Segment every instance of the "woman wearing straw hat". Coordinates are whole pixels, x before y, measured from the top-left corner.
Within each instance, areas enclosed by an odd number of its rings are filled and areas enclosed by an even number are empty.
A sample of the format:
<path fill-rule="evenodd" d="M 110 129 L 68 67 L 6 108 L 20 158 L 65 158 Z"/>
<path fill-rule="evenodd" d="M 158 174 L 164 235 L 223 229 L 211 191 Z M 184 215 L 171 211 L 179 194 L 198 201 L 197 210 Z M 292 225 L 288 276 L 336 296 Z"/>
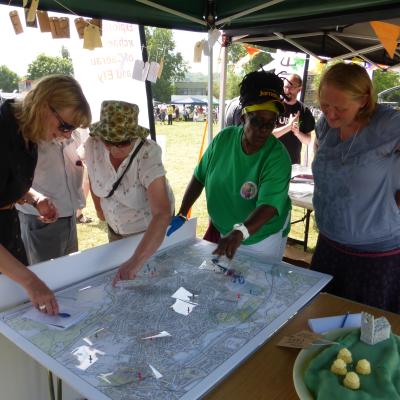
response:
<path fill-rule="evenodd" d="M 166 173 L 161 160 L 161 149 L 154 141 L 146 139 L 150 131 L 138 125 L 138 116 L 139 110 L 138 105 L 120 101 L 102 101 L 100 121 L 90 126 L 90 136 L 84 146 L 86 163 L 93 197 L 98 217 L 107 222 L 109 241 L 115 241 L 134 234 L 145 233 L 134 254 L 124 263 L 120 267 L 114 279 L 113 284 L 120 280 L 133 279 L 148 258 L 154 254 L 162 242 L 174 208 L 174 196 L 166 178 Z"/>

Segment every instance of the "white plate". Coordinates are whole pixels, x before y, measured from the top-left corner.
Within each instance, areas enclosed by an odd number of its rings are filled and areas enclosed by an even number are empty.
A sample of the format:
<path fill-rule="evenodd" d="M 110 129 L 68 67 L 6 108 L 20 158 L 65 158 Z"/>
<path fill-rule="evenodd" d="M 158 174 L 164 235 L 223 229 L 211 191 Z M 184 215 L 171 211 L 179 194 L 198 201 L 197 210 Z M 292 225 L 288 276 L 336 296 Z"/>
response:
<path fill-rule="evenodd" d="M 301 400 L 314 400 L 314 398 L 308 389 L 304 381 L 304 373 L 310 361 L 319 354 L 319 353 L 328 346 L 313 346 L 309 348 L 301 350 L 298 355 L 295 361 L 293 369 L 293 380 L 296 392 Z M 360 328 L 344 328 L 342 329 L 337 329 L 331 330 L 323 334 L 323 338 L 334 341 L 342 335 L 349 333 Z"/>

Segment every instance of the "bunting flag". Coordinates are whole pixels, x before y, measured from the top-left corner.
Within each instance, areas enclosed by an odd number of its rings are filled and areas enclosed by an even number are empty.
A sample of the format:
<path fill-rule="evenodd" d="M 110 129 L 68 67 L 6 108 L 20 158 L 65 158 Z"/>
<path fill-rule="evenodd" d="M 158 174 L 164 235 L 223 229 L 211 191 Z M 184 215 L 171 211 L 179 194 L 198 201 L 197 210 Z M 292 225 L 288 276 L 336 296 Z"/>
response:
<path fill-rule="evenodd" d="M 244 47 L 248 54 L 243 57 L 236 62 L 234 69 L 237 74 L 241 68 L 255 56 L 261 52 L 262 52 L 262 50 L 257 48 L 246 45 Z"/>
<path fill-rule="evenodd" d="M 254 57 L 256 55 L 261 52 L 261 50 L 257 48 L 249 46 L 244 46 L 247 52 L 250 57 L 250 59 Z"/>
<path fill-rule="evenodd" d="M 397 45 L 397 41 L 400 34 L 400 26 L 388 23 L 377 21 L 371 21 L 370 24 L 372 27 L 381 43 L 391 58 L 393 59 L 394 55 Z"/>

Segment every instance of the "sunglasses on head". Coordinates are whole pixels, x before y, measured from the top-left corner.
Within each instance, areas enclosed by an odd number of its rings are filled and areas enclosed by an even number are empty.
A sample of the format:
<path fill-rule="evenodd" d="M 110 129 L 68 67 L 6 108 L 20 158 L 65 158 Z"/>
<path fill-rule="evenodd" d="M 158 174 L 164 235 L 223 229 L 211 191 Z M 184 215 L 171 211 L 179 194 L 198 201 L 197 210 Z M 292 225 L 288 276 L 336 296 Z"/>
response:
<path fill-rule="evenodd" d="M 265 120 L 261 118 L 254 114 L 248 114 L 249 118 L 249 121 L 251 125 L 259 129 L 264 129 L 270 131 L 271 131 L 275 128 L 276 120 L 274 119 L 266 122 Z"/>
<path fill-rule="evenodd" d="M 121 148 L 129 146 L 132 142 L 133 140 L 131 139 L 123 141 L 118 142 L 114 142 L 103 139 L 102 140 L 103 142 L 106 146 L 113 147 Z"/>
<path fill-rule="evenodd" d="M 72 125 L 64 121 L 54 108 L 51 106 L 49 106 L 50 109 L 57 119 L 59 123 L 58 129 L 60 132 L 67 133 L 74 131 L 77 128 Z"/>

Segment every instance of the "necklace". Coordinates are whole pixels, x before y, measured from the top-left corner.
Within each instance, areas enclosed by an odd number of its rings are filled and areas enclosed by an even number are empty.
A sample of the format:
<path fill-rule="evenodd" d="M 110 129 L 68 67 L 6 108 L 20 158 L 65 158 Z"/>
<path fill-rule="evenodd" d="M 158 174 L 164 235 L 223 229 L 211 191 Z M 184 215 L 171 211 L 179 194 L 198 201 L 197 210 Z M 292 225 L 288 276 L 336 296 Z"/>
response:
<path fill-rule="evenodd" d="M 346 153 L 344 154 L 342 149 L 341 156 L 341 164 L 344 165 L 347 158 L 358 134 L 360 129 L 361 128 L 358 128 L 354 135 L 349 147 Z"/>

